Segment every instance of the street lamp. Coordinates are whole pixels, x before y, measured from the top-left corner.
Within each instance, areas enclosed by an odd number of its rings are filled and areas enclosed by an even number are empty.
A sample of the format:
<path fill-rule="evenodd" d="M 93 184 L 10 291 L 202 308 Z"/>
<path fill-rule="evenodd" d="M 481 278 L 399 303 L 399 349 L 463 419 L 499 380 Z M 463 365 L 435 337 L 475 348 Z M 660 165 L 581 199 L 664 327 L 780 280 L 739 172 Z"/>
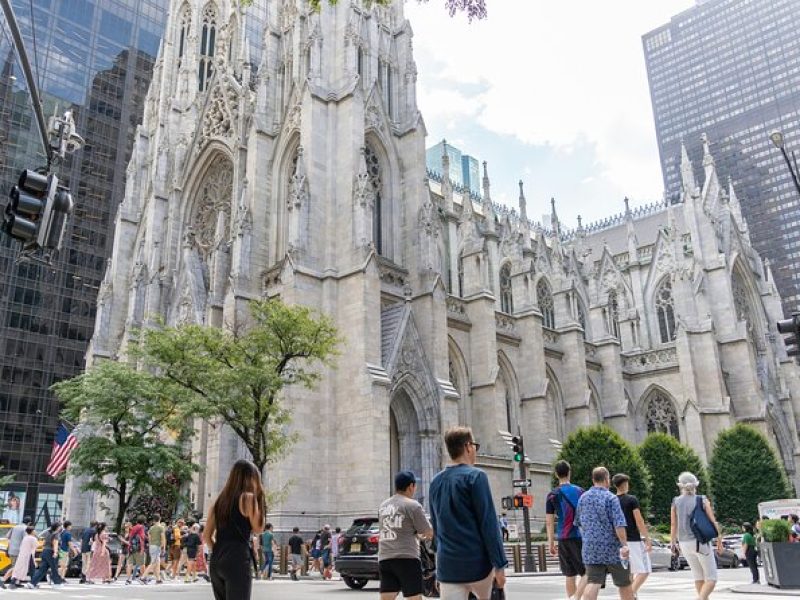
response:
<path fill-rule="evenodd" d="M 781 152 L 792 176 L 795 187 L 800 195 L 800 180 L 798 180 L 797 164 L 794 152 L 792 152 L 792 160 L 790 160 L 786 149 L 784 136 L 780 130 L 774 130 L 769 135 L 770 139 L 775 147 L 779 149 Z"/>

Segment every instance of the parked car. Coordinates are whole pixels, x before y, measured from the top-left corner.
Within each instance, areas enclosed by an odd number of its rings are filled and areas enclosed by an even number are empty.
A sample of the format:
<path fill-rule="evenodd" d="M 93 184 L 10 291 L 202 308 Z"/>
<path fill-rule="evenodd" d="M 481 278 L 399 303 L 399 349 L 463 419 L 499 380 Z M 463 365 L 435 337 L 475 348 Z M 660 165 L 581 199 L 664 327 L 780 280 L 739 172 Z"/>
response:
<path fill-rule="evenodd" d="M 379 580 L 378 552 L 379 534 L 379 526 L 377 517 L 356 518 L 349 529 L 340 537 L 338 555 L 336 561 L 336 568 L 346 585 L 353 589 L 360 589 L 366 586 L 369 580 Z"/>
<path fill-rule="evenodd" d="M 731 542 L 727 541 L 723 537 L 723 552 L 720 554 L 715 552 L 716 563 L 718 568 L 738 568 L 741 564 L 739 556 L 741 553 L 741 542 L 739 545 L 739 555 L 733 550 L 734 544 Z"/>
<path fill-rule="evenodd" d="M 653 569 L 668 569 L 672 571 L 679 570 L 685 568 L 688 564 L 685 558 L 681 555 L 677 555 L 673 553 L 669 545 L 653 539 L 652 544 L 652 551 L 650 556 Z"/>

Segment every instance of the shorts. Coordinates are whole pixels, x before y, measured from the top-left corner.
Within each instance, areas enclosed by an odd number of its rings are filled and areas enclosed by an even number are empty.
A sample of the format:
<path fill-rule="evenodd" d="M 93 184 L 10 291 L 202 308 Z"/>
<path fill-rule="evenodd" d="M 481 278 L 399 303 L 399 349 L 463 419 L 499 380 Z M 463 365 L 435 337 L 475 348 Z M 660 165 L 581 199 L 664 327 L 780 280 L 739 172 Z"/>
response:
<path fill-rule="evenodd" d="M 151 544 L 149 547 L 149 554 L 151 563 L 160 562 L 161 558 L 161 546 L 159 545 Z"/>
<path fill-rule="evenodd" d="M 188 560 L 196 560 L 196 559 L 198 552 L 198 548 L 194 548 L 190 549 L 186 549 L 187 557 Z"/>
<path fill-rule="evenodd" d="M 172 561 L 179 561 L 181 556 L 181 546 L 172 545 L 169 550 L 169 559 Z"/>
<path fill-rule="evenodd" d="M 582 559 L 582 539 L 578 538 L 570 538 L 558 541 L 558 552 L 560 569 L 563 575 L 567 577 L 571 577 L 582 576 L 586 573 L 586 569 Z"/>
<path fill-rule="evenodd" d="M 682 555 L 685 557 L 690 568 L 695 581 L 717 581 L 717 567 L 714 549 L 708 544 L 699 544 L 699 551 L 696 540 L 689 541 L 680 541 L 679 544 Z"/>
<path fill-rule="evenodd" d="M 625 567 L 620 563 L 615 563 L 611 564 L 592 564 L 586 565 L 587 578 L 588 584 L 605 585 L 607 574 L 611 574 L 614 585 L 618 588 L 624 588 L 631 585 L 631 573 L 629 567 Z"/>
<path fill-rule="evenodd" d="M 322 560 L 323 566 L 327 568 L 331 565 L 331 555 L 330 550 L 322 550 L 321 556 Z"/>
<path fill-rule="evenodd" d="M 652 566 L 649 553 L 647 551 L 644 542 L 638 541 L 628 541 L 630 570 L 632 575 L 645 574 L 652 573 Z"/>
<path fill-rule="evenodd" d="M 129 558 L 130 562 L 133 566 L 137 566 L 140 567 L 145 565 L 145 552 L 136 552 L 130 554 Z"/>
<path fill-rule="evenodd" d="M 69 563 L 70 555 L 69 551 L 59 550 L 58 557 L 58 563 L 60 567 L 66 567 Z"/>
<path fill-rule="evenodd" d="M 394 559 L 387 559 L 379 561 L 380 584 L 380 593 L 397 593 L 402 591 L 404 597 L 409 597 L 422 595 L 423 589 L 423 583 L 421 561 L 417 558 L 398 558 Z"/>
<path fill-rule="evenodd" d="M 303 563 L 303 559 L 302 554 L 291 554 L 291 561 L 292 567 L 296 570 L 302 568 Z"/>
<path fill-rule="evenodd" d="M 441 600 L 468 600 L 470 592 L 479 600 L 490 600 L 493 586 L 495 571 L 492 569 L 486 577 L 477 581 L 466 583 L 453 583 L 439 582 Z"/>

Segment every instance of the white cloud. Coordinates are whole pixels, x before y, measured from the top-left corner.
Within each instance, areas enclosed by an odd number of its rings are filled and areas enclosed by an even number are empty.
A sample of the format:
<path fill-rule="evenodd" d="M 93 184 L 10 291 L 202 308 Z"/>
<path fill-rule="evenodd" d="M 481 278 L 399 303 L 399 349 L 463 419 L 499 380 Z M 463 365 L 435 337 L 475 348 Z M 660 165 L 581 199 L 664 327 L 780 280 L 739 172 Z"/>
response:
<path fill-rule="evenodd" d="M 469 24 L 462 18 L 449 19 L 436 1 L 420 5 L 409 1 L 405 7 L 415 32 L 415 54 L 419 69 L 419 102 L 432 136 L 442 133 L 441 128 L 457 131 L 459 120 L 474 118 L 477 124 L 495 135 L 510 136 L 533 146 L 549 146 L 564 160 L 563 171 L 568 175 L 570 161 L 577 158 L 576 148 L 593 147 L 596 153 L 593 177 L 604 179 L 609 189 L 623 191 L 633 198 L 653 199 L 661 196 L 662 182 L 640 35 L 668 21 L 671 16 L 691 6 L 692 0 L 661 0 L 652 3 L 635 0 L 553 2 L 541 0 L 488 0 L 489 19 Z M 502 156 L 490 156 L 489 161 L 503 160 Z M 578 182 L 591 187 L 591 181 Z M 481 149 L 468 149 L 479 154 Z"/>

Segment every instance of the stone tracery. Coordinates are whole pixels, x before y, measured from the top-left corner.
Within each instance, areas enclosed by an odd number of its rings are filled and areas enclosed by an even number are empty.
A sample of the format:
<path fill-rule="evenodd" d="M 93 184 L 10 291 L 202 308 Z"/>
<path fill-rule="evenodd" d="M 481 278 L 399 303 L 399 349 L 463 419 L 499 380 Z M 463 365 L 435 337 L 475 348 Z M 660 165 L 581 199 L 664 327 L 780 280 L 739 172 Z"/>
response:
<path fill-rule="evenodd" d="M 191 225 L 195 243 L 201 255 L 205 257 L 209 254 L 213 245 L 220 212 L 224 214 L 226 223 L 230 222 L 232 196 L 233 190 L 233 169 L 231 164 L 227 159 L 217 158 L 208 170 L 202 183 L 198 195 L 191 220 Z"/>
<path fill-rule="evenodd" d="M 677 414 L 674 406 L 671 400 L 661 392 L 656 391 L 648 401 L 645 416 L 646 425 L 648 433 L 659 432 L 666 433 L 680 440 L 678 420 Z"/>

